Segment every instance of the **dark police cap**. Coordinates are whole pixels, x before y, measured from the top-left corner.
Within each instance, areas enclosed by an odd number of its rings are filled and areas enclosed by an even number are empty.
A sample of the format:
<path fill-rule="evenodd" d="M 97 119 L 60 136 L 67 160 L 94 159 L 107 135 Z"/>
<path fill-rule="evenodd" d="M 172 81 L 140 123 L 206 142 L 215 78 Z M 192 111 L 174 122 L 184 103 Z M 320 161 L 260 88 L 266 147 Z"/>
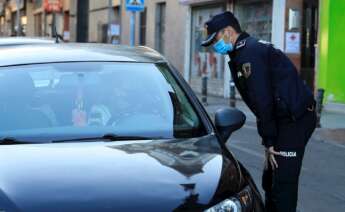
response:
<path fill-rule="evenodd" d="M 207 31 L 207 38 L 200 44 L 203 46 L 209 46 L 214 40 L 215 39 L 218 32 L 228 26 L 231 26 L 235 28 L 235 29 L 239 29 L 240 27 L 239 23 L 237 19 L 233 14 L 233 13 L 227 11 L 216 15 L 210 19 L 210 20 L 205 23 L 205 27 Z"/>

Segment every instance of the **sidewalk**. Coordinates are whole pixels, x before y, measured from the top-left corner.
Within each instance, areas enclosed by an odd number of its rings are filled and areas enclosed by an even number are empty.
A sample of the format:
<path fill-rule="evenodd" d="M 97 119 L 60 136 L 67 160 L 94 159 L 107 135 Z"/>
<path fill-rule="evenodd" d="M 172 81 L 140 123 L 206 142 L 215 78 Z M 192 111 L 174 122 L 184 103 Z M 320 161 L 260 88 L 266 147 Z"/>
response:
<path fill-rule="evenodd" d="M 331 110 L 327 107 L 323 111 L 321 117 L 321 128 L 316 129 L 314 135 L 315 139 L 334 143 L 338 144 L 345 145 L 345 111 L 344 113 L 340 110 Z M 229 107 L 229 100 L 221 97 L 213 96 L 208 96 L 207 101 L 207 105 L 204 105 L 210 116 L 213 120 L 214 115 L 219 108 Z M 242 111 L 246 115 L 247 119 L 246 124 L 252 126 L 256 126 L 256 119 L 254 115 L 245 104 L 242 100 L 238 99 L 236 101 L 236 108 Z M 201 95 L 197 94 L 197 95 L 201 102 Z"/>

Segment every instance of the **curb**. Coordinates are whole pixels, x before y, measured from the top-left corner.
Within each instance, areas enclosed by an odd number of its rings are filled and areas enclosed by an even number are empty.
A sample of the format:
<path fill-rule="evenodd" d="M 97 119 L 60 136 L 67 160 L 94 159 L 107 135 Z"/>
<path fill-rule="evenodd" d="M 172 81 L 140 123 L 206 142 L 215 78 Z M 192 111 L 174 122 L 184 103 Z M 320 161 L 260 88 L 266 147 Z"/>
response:
<path fill-rule="evenodd" d="M 345 104 L 337 103 L 328 103 L 323 106 L 323 110 L 328 112 L 335 113 L 339 113 L 343 115 L 345 115 Z"/>
<path fill-rule="evenodd" d="M 315 131 L 313 136 L 318 140 L 339 145 L 344 147 L 345 149 L 345 129 L 333 129 L 321 128 L 317 128 Z"/>

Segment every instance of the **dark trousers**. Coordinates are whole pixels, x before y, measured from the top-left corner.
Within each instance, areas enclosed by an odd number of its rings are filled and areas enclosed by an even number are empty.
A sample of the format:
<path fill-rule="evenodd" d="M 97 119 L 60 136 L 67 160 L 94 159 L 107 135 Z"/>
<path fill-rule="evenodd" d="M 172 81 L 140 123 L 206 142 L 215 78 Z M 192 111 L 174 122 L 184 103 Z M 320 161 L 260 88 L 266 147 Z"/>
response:
<path fill-rule="evenodd" d="M 307 111 L 305 115 L 300 119 L 296 121 L 283 121 L 278 123 L 278 138 L 275 146 L 275 150 L 281 152 L 285 156 L 275 156 L 278 164 L 278 169 L 273 170 L 270 166 L 264 170 L 262 180 L 262 185 L 265 192 L 265 206 L 267 212 L 294 212 L 296 211 L 298 196 L 298 184 L 305 148 L 316 126 L 316 115 L 314 111 Z"/>

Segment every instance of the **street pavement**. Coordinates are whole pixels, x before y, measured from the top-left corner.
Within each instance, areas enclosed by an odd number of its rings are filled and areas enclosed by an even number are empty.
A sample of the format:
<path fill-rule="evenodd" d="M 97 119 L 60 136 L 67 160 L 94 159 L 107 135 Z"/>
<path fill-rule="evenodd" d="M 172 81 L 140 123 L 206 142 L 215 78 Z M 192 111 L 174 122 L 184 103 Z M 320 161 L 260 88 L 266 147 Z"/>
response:
<path fill-rule="evenodd" d="M 301 173 L 300 184 L 298 210 L 302 212 L 323 212 L 328 211 L 333 212 L 345 212 L 345 146 L 332 143 L 325 142 L 312 138 L 307 147 Z M 261 188 L 261 177 L 264 161 L 264 149 L 261 144 L 259 135 L 257 133 L 256 127 L 248 125 L 245 125 L 243 128 L 233 134 L 227 143 L 228 148 L 236 157 L 249 171 L 263 194 L 263 190 Z"/>
<path fill-rule="evenodd" d="M 315 133 L 307 146 L 300 179 L 298 211 L 303 212 L 323 212 L 328 211 L 333 212 L 345 212 L 345 145 L 342 143 L 329 141 L 322 139 Z M 256 128 L 254 115 L 244 106 L 243 102 L 238 101 L 237 106 L 247 115 L 247 121 L 244 127 L 233 134 L 227 143 L 229 149 L 244 166 L 248 169 L 263 195 L 261 187 L 261 177 L 264 161 L 264 149 Z M 212 118 L 216 110 L 227 105 L 229 101 L 221 98 L 217 99 L 209 99 L 209 103 L 206 108 Z"/>

